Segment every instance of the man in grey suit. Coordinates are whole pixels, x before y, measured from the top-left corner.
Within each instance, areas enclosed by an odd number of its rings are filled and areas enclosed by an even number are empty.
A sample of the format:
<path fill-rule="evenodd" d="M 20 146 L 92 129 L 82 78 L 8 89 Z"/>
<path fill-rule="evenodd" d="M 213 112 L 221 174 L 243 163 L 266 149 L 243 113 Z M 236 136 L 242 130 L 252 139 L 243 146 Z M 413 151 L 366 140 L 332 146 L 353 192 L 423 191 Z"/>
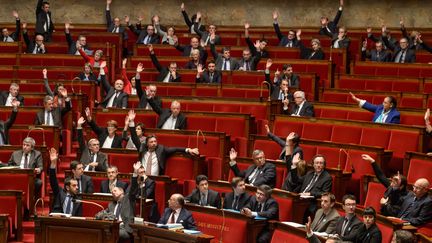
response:
<path fill-rule="evenodd" d="M 77 124 L 77 138 L 79 145 L 81 156 L 80 160 L 85 166 L 85 171 L 106 171 L 108 166 L 107 157 L 105 153 L 100 152 L 100 145 L 99 140 L 95 138 L 88 140 L 88 146 L 85 144 L 83 136 L 82 125 L 85 121 L 83 117 L 79 117 Z"/>
<path fill-rule="evenodd" d="M 60 107 L 54 107 L 54 97 L 47 95 L 44 99 L 44 110 L 40 111 L 36 114 L 36 116 L 34 124 L 37 125 L 41 125 L 56 126 L 62 129 L 62 120 L 63 116 L 71 110 L 71 101 L 70 97 L 67 96 L 67 91 L 63 88 L 64 89 L 59 89 L 59 94 L 60 92 L 63 98 L 64 96 L 65 105 L 66 106 L 62 108 Z"/>
<path fill-rule="evenodd" d="M 326 192 L 321 195 L 321 208 L 317 210 L 313 221 L 311 225 L 311 229 L 316 232 L 332 232 L 335 230 L 337 217 L 338 218 L 340 216 L 338 212 L 334 207 L 334 205 L 336 200 L 335 195 L 329 192 Z"/>
<path fill-rule="evenodd" d="M 35 182 L 35 198 L 39 198 L 41 188 L 42 186 L 42 182 L 40 176 L 43 169 L 43 160 L 41 152 L 34 149 L 35 145 L 35 141 L 32 137 L 27 137 L 23 140 L 22 149 L 20 150 L 14 151 L 11 156 L 8 162 L 8 166 L 18 166 L 22 169 L 33 169 L 36 175 Z"/>
<path fill-rule="evenodd" d="M 20 102 L 20 104 L 18 105 L 23 106 L 24 104 L 24 97 L 19 94 L 19 85 L 16 83 L 11 83 L 9 88 L 9 92 L 5 91 L 1 91 L 0 94 L 0 106 L 12 106 L 12 101 L 16 100 Z"/>
<path fill-rule="evenodd" d="M 114 214 L 117 220 L 122 222 L 120 226 L 119 236 L 120 240 L 126 240 L 131 239 L 132 233 L 133 231 L 129 224 L 132 223 L 135 215 L 134 211 L 135 207 L 135 196 L 137 192 L 138 188 L 137 178 L 138 176 L 138 171 L 141 166 L 141 162 L 136 162 L 133 166 L 134 171 L 131 180 L 131 185 L 127 194 L 121 187 L 114 187 L 112 191 L 113 201 L 109 203 L 108 207 L 106 211 Z"/>
<path fill-rule="evenodd" d="M 210 43 L 211 52 L 215 61 L 216 65 L 216 70 L 221 71 L 228 71 L 237 70 L 238 68 L 238 60 L 230 56 L 230 47 L 223 47 L 222 50 L 222 54 L 217 53 L 216 49 L 214 44 Z"/>

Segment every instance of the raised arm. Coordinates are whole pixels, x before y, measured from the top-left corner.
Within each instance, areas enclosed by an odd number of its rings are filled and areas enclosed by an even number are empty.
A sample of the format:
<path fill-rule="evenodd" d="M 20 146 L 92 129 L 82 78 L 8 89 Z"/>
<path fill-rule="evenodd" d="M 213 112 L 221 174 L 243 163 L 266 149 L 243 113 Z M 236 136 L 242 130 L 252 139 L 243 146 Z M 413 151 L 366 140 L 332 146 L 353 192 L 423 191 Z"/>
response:
<path fill-rule="evenodd" d="M 60 191 L 60 189 L 56 175 L 56 170 L 58 158 L 58 154 L 56 150 L 53 148 L 51 148 L 49 152 L 50 158 L 51 164 L 50 162 L 49 174 L 50 186 L 53 191 L 53 195 L 56 196 Z"/>
<path fill-rule="evenodd" d="M 80 117 L 77 122 L 77 138 L 79 145 L 79 146 L 81 153 L 83 153 L 86 147 L 84 140 L 83 131 L 82 125 L 86 122 L 85 121 L 84 117 Z M 86 110 L 89 109 L 87 106 Z"/>
<path fill-rule="evenodd" d="M 161 72 L 163 68 L 160 64 L 154 52 L 153 46 L 150 43 L 149 47 L 150 57 L 152 61 L 153 64 L 159 72 Z"/>
<path fill-rule="evenodd" d="M 54 96 L 54 92 L 51 89 L 49 85 L 48 79 L 47 76 L 47 69 L 43 69 L 42 74 L 43 72 L 44 86 L 45 90 L 47 95 L 52 96 Z"/>
<path fill-rule="evenodd" d="M 183 16 L 185 22 L 188 27 L 191 28 L 193 24 L 188 15 L 185 9 L 184 3 L 182 3 L 181 6 L 181 12 Z"/>
<path fill-rule="evenodd" d="M 110 12 L 110 5 L 112 1 L 113 0 L 107 0 L 106 3 L 106 9 L 105 14 L 107 26 L 108 29 L 111 26 L 112 22 L 112 20 Z"/>
<path fill-rule="evenodd" d="M 128 77 L 127 76 L 126 68 L 127 58 L 125 58 L 122 60 L 122 64 L 121 75 L 124 82 L 124 89 L 123 87 L 124 92 L 128 94 L 129 96 L 132 92 L 132 85 Z"/>
<path fill-rule="evenodd" d="M 73 42 L 70 32 L 70 24 L 69 22 L 65 22 L 65 34 L 66 40 L 68 44 L 69 49 L 73 44 L 74 40 Z"/>
<path fill-rule="evenodd" d="M 275 11 L 277 10 L 273 11 L 273 21 L 274 19 L 273 25 L 275 32 L 280 42 L 283 38 L 283 35 L 280 30 L 280 28 L 278 22 L 278 17 L 279 15 L 277 11 Z"/>

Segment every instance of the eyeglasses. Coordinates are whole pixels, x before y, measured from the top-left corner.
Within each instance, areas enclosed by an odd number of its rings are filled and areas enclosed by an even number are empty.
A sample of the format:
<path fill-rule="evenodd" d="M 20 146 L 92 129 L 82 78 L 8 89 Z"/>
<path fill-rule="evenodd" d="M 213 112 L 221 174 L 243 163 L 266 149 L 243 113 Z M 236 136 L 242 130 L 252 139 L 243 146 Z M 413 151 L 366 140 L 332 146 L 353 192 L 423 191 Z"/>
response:
<path fill-rule="evenodd" d="M 344 205 L 347 207 L 355 207 L 356 205 L 356 203 L 348 203 Z"/>

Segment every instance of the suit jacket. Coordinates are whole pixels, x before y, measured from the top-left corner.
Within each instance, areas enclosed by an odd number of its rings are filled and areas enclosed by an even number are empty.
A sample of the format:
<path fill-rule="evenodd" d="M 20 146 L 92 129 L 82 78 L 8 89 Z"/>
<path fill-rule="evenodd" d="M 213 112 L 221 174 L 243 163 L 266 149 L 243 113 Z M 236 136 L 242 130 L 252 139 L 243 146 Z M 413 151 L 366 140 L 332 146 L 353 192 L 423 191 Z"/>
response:
<path fill-rule="evenodd" d="M 223 67 L 224 59 L 222 54 L 217 53 L 216 49 L 214 44 L 210 44 L 210 47 L 212 55 L 215 60 L 215 69 L 221 71 Z M 238 60 L 232 57 L 231 56 L 229 60 L 230 66 L 230 70 L 237 70 L 239 65 Z"/>
<path fill-rule="evenodd" d="M 9 129 L 13 124 L 15 122 L 18 111 L 12 110 L 10 117 L 5 121 L 0 120 L 0 136 L 1 136 L 4 143 L 5 144 L 9 144 Z"/>
<path fill-rule="evenodd" d="M 171 115 L 171 110 L 166 108 L 163 108 L 155 103 L 153 99 L 148 99 L 148 101 L 154 112 L 155 111 L 159 116 L 157 126 L 157 128 L 162 128 L 164 124 L 168 119 Z M 180 112 L 177 117 L 175 127 L 175 129 L 186 129 L 187 125 L 187 120 L 186 116 L 182 113 Z"/>
<path fill-rule="evenodd" d="M 144 44 L 144 41 L 148 34 L 146 30 L 141 30 L 139 33 L 136 43 L 137 44 Z M 159 35 L 158 35 L 154 33 L 153 35 L 149 36 L 150 39 L 148 43 L 151 44 L 159 44 L 160 42 L 160 40 Z M 133 28 L 133 25 L 131 25 L 131 28 Z"/>
<path fill-rule="evenodd" d="M 287 77 L 284 75 L 282 75 L 280 76 L 275 84 L 276 85 L 280 85 L 280 83 L 283 79 L 287 79 L 289 84 L 289 87 L 298 88 L 299 88 L 300 84 L 300 77 L 296 74 L 293 73 L 291 76 L 292 77 Z"/>
<path fill-rule="evenodd" d="M 107 179 L 102 181 L 101 184 L 100 192 L 103 193 L 111 193 L 110 189 L 109 188 L 109 180 Z M 127 183 L 122 181 L 119 179 L 117 179 L 115 186 L 116 187 L 124 188 L 122 189 L 126 192 L 127 188 L 128 190 L 128 185 Z"/>
<path fill-rule="evenodd" d="M 421 198 L 417 199 L 412 191 L 404 198 L 398 217 L 404 220 L 407 220 L 411 225 L 418 226 L 431 222 L 432 218 L 432 201 L 431 197 L 427 194 Z"/>
<path fill-rule="evenodd" d="M 0 94 L 0 106 L 5 106 L 6 104 L 7 99 L 9 95 L 9 92 L 7 91 L 1 91 Z M 24 98 L 23 96 L 18 94 L 16 98 L 19 102 L 20 100 L 20 106 L 23 106 L 24 104 Z"/>
<path fill-rule="evenodd" d="M 222 82 L 222 73 L 220 71 L 216 70 L 215 71 L 213 75 L 213 79 L 214 80 L 210 81 L 210 75 L 208 71 L 204 71 L 200 77 L 201 78 L 196 78 L 196 83 L 216 83 L 218 84 Z"/>
<path fill-rule="evenodd" d="M 314 60 L 324 60 L 325 56 L 324 52 L 320 49 L 316 51 L 310 48 L 306 48 L 301 40 L 300 42 L 299 40 L 300 55 L 301 59 Z"/>
<path fill-rule="evenodd" d="M 257 212 L 258 216 L 263 217 L 264 217 L 268 220 L 279 220 L 279 206 L 277 201 L 270 197 L 264 202 L 264 206 L 261 212 L 258 208 L 259 204 L 255 196 L 253 196 L 245 207 L 249 209 L 253 212 Z"/>
<path fill-rule="evenodd" d="M 111 32 L 112 33 L 115 27 L 115 26 L 113 22 L 111 17 L 110 10 L 106 10 L 105 13 L 107 25 L 107 32 Z M 128 40 L 128 34 L 126 28 L 123 26 L 119 26 L 119 29 L 118 34 L 119 32 L 122 36 L 123 40 Z"/>
<path fill-rule="evenodd" d="M 291 155 L 286 157 L 285 152 L 285 140 L 281 139 L 277 137 L 271 133 L 268 133 L 268 136 L 272 138 L 272 140 L 278 142 L 279 144 L 283 149 L 279 157 L 280 160 L 285 160 L 286 164 L 287 171 L 290 171 L 291 169 L 292 164 L 292 160 L 296 154 L 300 154 L 300 159 L 303 159 L 303 151 L 301 147 L 300 146 L 296 146 L 294 147 Z M 296 192 L 300 191 L 302 185 L 297 182 L 299 181 L 294 181 L 291 175 L 291 173 L 287 173 L 286 177 L 283 182 L 282 187 L 283 190 L 291 191 L 292 192 Z M 279 141 L 274 140 L 274 137 L 280 140 L 277 140 Z"/>
<path fill-rule="evenodd" d="M 159 72 L 159 74 L 156 80 L 162 82 L 168 74 L 169 73 L 169 69 L 170 68 L 161 66 L 155 54 L 150 54 L 150 58 L 151 58 L 153 64 Z M 176 78 L 171 78 L 171 81 L 169 82 L 181 82 L 181 76 L 177 71 L 176 73 Z"/>
<path fill-rule="evenodd" d="M 138 190 L 137 177 L 133 176 L 131 179 L 131 187 L 129 192 L 125 194 L 123 198 L 118 202 L 113 201 L 109 203 L 108 207 L 106 210 L 109 212 L 114 213 L 115 208 L 118 203 L 121 203 L 120 216 L 124 224 L 124 225 L 126 232 L 131 233 L 133 231 L 129 224 L 133 222 L 135 214 L 134 211 L 135 208 L 136 192 Z"/>
<path fill-rule="evenodd" d="M 393 51 L 392 60 L 392 61 L 396 61 L 396 59 L 398 55 L 402 50 L 400 46 L 395 44 L 391 42 L 386 38 L 383 38 L 384 43 L 389 49 Z M 404 63 L 415 63 L 416 61 L 416 55 L 415 50 L 407 48 L 405 55 Z"/>
<path fill-rule="evenodd" d="M 30 156 L 28 160 L 28 168 L 29 168 L 33 169 L 38 168 L 42 171 L 43 171 L 43 160 L 41 152 L 40 152 L 36 150 L 32 150 L 30 153 Z M 8 163 L 9 166 L 19 166 L 21 165 L 21 161 L 23 154 L 23 150 L 17 150 L 12 153 Z"/>
<path fill-rule="evenodd" d="M 105 75 L 101 75 L 101 81 L 106 94 L 102 102 L 101 103 L 102 108 L 106 108 L 111 98 L 115 93 L 116 91 L 114 87 L 110 85 L 108 81 L 106 79 Z M 121 91 L 118 95 L 117 100 L 113 102 L 113 107 L 118 108 L 123 108 L 123 109 L 128 107 L 128 94 L 125 92 Z"/>
<path fill-rule="evenodd" d="M 207 205 L 204 206 L 210 206 L 218 208 L 220 208 L 221 204 L 221 199 L 219 193 L 210 189 L 208 190 L 207 201 Z M 201 196 L 199 189 L 194 189 L 191 194 L 189 194 L 186 198 L 185 196 L 185 200 L 195 204 L 200 204 Z"/>
<path fill-rule="evenodd" d="M 51 11 L 50 11 L 47 13 L 44 12 L 41 8 L 44 1 L 45 0 L 38 0 L 38 2 L 36 8 L 36 18 L 35 33 L 41 33 L 39 34 L 48 33 L 52 33 L 55 28 L 53 23 L 52 20 Z M 49 24 L 49 28 L 46 32 L 44 28 L 44 27 L 48 20 L 47 15 L 48 14 L 50 20 Z"/>
<path fill-rule="evenodd" d="M 313 117 L 315 116 L 314 112 L 314 108 L 312 104 L 307 101 L 305 101 L 299 113 L 299 116 L 309 117 Z M 283 110 L 283 113 L 289 115 L 296 114 L 299 107 L 297 104 L 293 103 L 292 103 L 289 110 Z"/>
<path fill-rule="evenodd" d="M 344 48 L 347 50 L 348 50 L 351 42 L 350 38 L 346 37 L 341 40 L 338 40 L 338 35 L 334 35 L 333 39 L 332 40 L 332 46 L 336 43 L 334 42 L 338 42 L 339 47 L 338 47 L 339 49 Z"/>
<path fill-rule="evenodd" d="M 18 19 L 20 18 L 16 19 L 16 25 L 15 32 L 11 33 L 8 37 L 9 37 L 15 41 L 15 42 L 20 40 L 19 39 L 21 31 L 20 19 Z M 2 33 L 0 33 L 0 41 L 3 41 L 5 36 L 4 37 Z"/>
<path fill-rule="evenodd" d="M 252 55 L 258 57 L 259 59 L 262 58 L 269 58 L 269 53 L 265 49 L 258 51 L 254 45 L 254 44 L 248 36 L 245 40 L 247 44 L 250 51 L 251 51 Z M 259 63 L 259 60 L 258 61 Z"/>
<path fill-rule="evenodd" d="M 420 44 L 422 48 L 423 49 L 431 53 L 432 53 L 432 48 L 424 42 L 420 43 Z"/>
<path fill-rule="evenodd" d="M 90 82 L 91 81 L 95 81 L 97 83 L 95 84 L 99 84 L 99 82 L 96 75 L 92 73 L 91 73 L 88 78 Z M 86 77 L 84 73 L 85 72 L 80 72 L 82 73 L 79 73 L 78 77 L 82 80 L 86 79 Z"/>
<path fill-rule="evenodd" d="M 278 38 L 280 42 L 279 42 L 278 46 L 281 46 L 286 47 L 291 41 L 291 45 L 293 48 L 298 47 L 299 43 L 295 36 L 294 39 L 290 40 L 289 40 L 287 36 L 282 34 L 282 33 L 280 30 L 278 23 L 273 23 L 273 26 Z"/>
<path fill-rule="evenodd" d="M 160 175 L 164 175 L 165 164 L 167 159 L 172 155 L 177 152 L 186 153 L 185 150 L 187 148 L 175 147 L 166 147 L 160 144 L 158 144 L 154 152 L 156 154 L 159 166 L 159 173 Z M 139 155 L 138 159 L 143 162 L 143 157 L 148 150 L 147 146 L 145 143 L 141 143 L 136 133 L 135 128 L 136 127 L 129 127 L 132 140 L 137 148 L 138 148 Z"/>
<path fill-rule="evenodd" d="M 76 41 L 73 40 L 70 33 L 65 33 L 66 40 L 68 44 L 68 54 L 75 55 L 77 52 L 78 51 L 76 47 Z M 82 47 L 82 48 L 87 55 L 92 54 L 92 51 L 89 50 L 87 45 L 85 46 Z"/>
<path fill-rule="evenodd" d="M 270 139 L 277 143 L 281 148 L 282 150 L 280 154 L 278 159 L 283 160 L 287 159 L 286 158 L 285 151 L 286 144 L 286 140 L 279 137 L 270 132 L 266 134 Z M 298 153 L 300 153 L 300 159 L 303 159 L 303 152 L 301 147 L 299 146 L 295 146 L 292 152 L 292 156 Z M 289 169 L 291 166 L 290 164 L 287 168 Z"/>
<path fill-rule="evenodd" d="M 324 213 L 323 208 L 319 208 L 315 214 L 314 219 L 311 225 L 311 229 L 316 232 L 333 232 L 335 229 L 337 220 L 340 216 L 338 212 L 335 208 L 332 208 L 329 213 L 325 215 L 325 217 L 321 220 L 320 220 Z"/>
<path fill-rule="evenodd" d="M 62 188 L 59 187 L 58 182 L 56 175 L 56 169 L 49 168 L 49 175 L 50 185 L 53 192 L 54 200 L 53 206 L 52 208 L 52 212 L 57 213 L 64 213 L 63 210 L 63 205 L 65 201 L 67 195 L 66 191 Z M 81 203 L 73 202 L 73 206 L 72 213 L 73 216 L 82 216 L 82 205 Z M 73 198 L 78 199 L 75 195 Z"/>
<path fill-rule="evenodd" d="M 270 80 L 270 73 L 266 71 L 265 74 L 265 81 L 266 81 L 274 85 L 271 85 L 271 96 L 270 94 L 271 100 L 281 100 L 279 99 L 280 91 L 280 83 L 275 83 Z M 292 94 L 288 92 L 287 97 L 283 94 L 283 99 L 288 99 L 289 101 L 293 101 L 293 99 Z"/>
<path fill-rule="evenodd" d="M 332 178 L 330 174 L 325 170 L 323 170 L 320 174 L 318 178 L 309 191 L 311 195 L 312 196 L 316 199 L 320 197 L 321 197 L 322 194 L 326 192 L 330 192 L 332 188 Z M 298 176 L 297 172 L 297 168 L 290 170 L 290 174 L 292 179 L 295 184 L 297 184 L 301 185 L 300 190 L 297 192 L 303 192 L 307 187 L 313 178 L 315 173 L 314 171 L 310 171 L 305 175 L 301 177 Z"/>
<path fill-rule="evenodd" d="M 328 233 L 334 234 L 338 234 L 343 241 L 350 241 L 354 242 L 359 232 L 359 231 L 363 224 L 355 215 L 349 220 L 348 225 L 346 227 L 344 236 L 342 236 L 342 228 L 345 218 L 344 216 L 340 216 L 337 220 L 336 223 L 336 227 L 334 231 Z"/>
<path fill-rule="evenodd" d="M 205 44 L 208 45 L 211 43 L 212 43 L 215 45 L 219 45 L 221 44 L 221 40 L 220 36 L 216 34 L 214 40 L 212 41 L 209 37 L 210 37 L 210 33 L 206 31 L 202 31 L 199 27 L 203 26 L 195 23 L 193 25 L 194 32 L 195 31 L 202 41 L 204 42 L 209 38 L 208 43 Z"/>
<path fill-rule="evenodd" d="M 257 64 L 259 63 L 261 57 L 258 53 L 255 47 L 250 50 L 251 54 L 251 56 L 249 60 L 248 59 L 250 70 L 246 70 L 249 71 L 256 71 Z M 246 61 L 244 58 L 241 58 L 238 63 L 237 69 L 244 68 Z M 245 69 L 244 71 L 246 71 Z"/>
<path fill-rule="evenodd" d="M 190 54 L 192 50 L 193 49 L 191 45 L 182 46 L 180 45 L 175 45 L 175 47 L 178 51 L 182 52 L 182 56 L 190 57 Z M 198 48 L 200 55 L 200 63 L 206 63 L 207 56 L 208 56 L 205 49 L 200 46 Z"/>
<path fill-rule="evenodd" d="M 135 80 L 136 84 L 135 87 L 136 85 L 137 96 L 139 97 L 139 101 L 138 108 L 146 108 L 148 103 L 148 100 L 146 92 L 142 89 L 141 82 L 141 80 L 136 78 Z M 162 107 L 162 102 L 159 96 L 152 97 L 154 102 L 157 106 Z"/>
<path fill-rule="evenodd" d="M 94 192 L 94 188 L 93 184 L 92 177 L 88 176 L 83 174 L 78 180 L 78 185 L 79 193 L 92 193 Z"/>
<path fill-rule="evenodd" d="M 383 62 L 390 62 L 391 60 L 391 53 L 385 50 L 383 50 L 378 54 L 377 50 L 375 49 L 374 49 L 370 51 L 362 51 L 362 59 L 365 60 L 366 60 L 366 58 L 370 59 L 370 61 Z"/>
<path fill-rule="evenodd" d="M 382 235 L 380 230 L 376 224 L 371 225 L 371 226 L 368 230 L 365 225 L 366 224 L 362 224 L 359 229 L 358 234 L 355 240 L 355 242 L 361 243 L 365 242 L 370 243 L 381 243 L 382 241 Z"/>
<path fill-rule="evenodd" d="M 185 229 L 193 230 L 197 230 L 197 228 L 194 220 L 192 215 L 187 209 L 183 208 L 182 208 L 178 217 L 175 223 L 181 223 Z M 172 209 L 168 208 L 166 208 L 158 223 L 161 224 L 167 224 L 173 211 Z"/>
<path fill-rule="evenodd" d="M 380 38 L 375 37 L 373 34 L 368 34 L 368 39 L 372 40 L 374 42 L 382 41 L 383 43 L 383 45 L 384 49 L 388 49 L 388 45 L 387 47 L 385 43 L 384 44 L 384 39 L 388 39 L 386 40 L 394 45 L 397 45 L 398 41 L 398 40 L 394 38 L 389 35 L 385 36 L 381 36 Z"/>
<path fill-rule="evenodd" d="M 226 194 L 224 201 L 224 206 L 223 204 L 224 209 L 231 209 L 239 211 L 246 206 L 249 202 L 251 198 L 251 196 L 246 192 L 239 195 L 238 204 L 233 206 L 234 199 L 235 195 L 234 192 L 230 192 Z"/>
<path fill-rule="evenodd" d="M 34 39 L 32 40 L 31 41 L 28 35 L 28 31 L 24 31 L 23 34 L 23 38 L 25 43 L 27 47 L 26 53 L 27 52 L 29 54 L 33 54 L 34 49 L 35 49 L 37 44 L 36 43 Z M 43 54 L 47 53 L 47 50 L 45 45 L 45 51 L 42 51 L 42 49 L 38 49 L 40 50 L 35 53 L 37 54 Z"/>
<path fill-rule="evenodd" d="M 108 132 L 107 128 L 102 128 L 97 125 L 94 121 L 95 120 L 92 120 L 88 122 L 88 123 L 97 136 L 100 143 L 100 147 L 102 147 L 103 144 L 108 136 Z M 122 148 L 122 138 L 120 135 L 116 134 L 115 133 L 111 147 L 112 148 Z"/>
<path fill-rule="evenodd" d="M 327 25 L 327 29 L 326 27 L 321 27 L 319 33 L 321 35 L 326 35 L 332 37 L 333 35 L 338 33 L 338 23 L 342 14 L 342 10 L 338 10 L 338 11 L 333 21 L 329 21 Z M 330 29 L 330 33 L 329 31 Z"/>
<path fill-rule="evenodd" d="M 145 194 L 145 198 L 150 199 L 154 199 L 155 197 L 155 181 L 147 177 L 145 181 L 144 182 L 144 187 L 141 187 L 139 182 L 139 189 L 137 190 L 136 197 L 137 199 L 141 197 L 141 193 Z M 128 189 L 129 191 L 129 188 Z"/>
<path fill-rule="evenodd" d="M 81 154 L 80 162 L 81 162 L 86 166 L 91 162 L 90 153 L 90 151 L 88 147 L 84 142 L 83 133 L 82 129 L 77 129 L 77 139 L 78 141 Z M 107 155 L 105 153 L 99 152 L 98 151 L 96 159 L 96 162 L 98 162 L 98 166 L 94 169 L 97 171 L 106 171 L 108 167 Z"/>
<path fill-rule="evenodd" d="M 374 122 L 380 116 L 384 109 L 383 105 L 374 105 L 367 102 L 365 102 L 362 107 L 362 108 L 367 110 L 371 112 L 374 112 L 374 116 L 372 120 Z M 400 114 L 397 110 L 396 108 L 392 108 L 388 114 L 386 119 L 385 122 L 386 123 L 400 124 Z"/>
<path fill-rule="evenodd" d="M 195 27 L 193 26 L 195 25 L 189 17 L 186 11 L 182 11 L 182 14 L 185 22 L 189 28 L 189 32 L 192 33 L 192 29 L 193 31 Z M 206 30 L 205 25 L 203 25 L 200 23 L 199 23 L 197 28 L 201 31 L 205 31 Z"/>
<path fill-rule="evenodd" d="M 273 188 L 275 187 L 276 179 L 276 168 L 274 164 L 270 163 L 265 163 L 262 167 L 260 171 L 253 184 L 255 186 L 259 186 L 265 184 Z M 250 184 L 249 180 L 249 176 L 253 173 L 256 168 L 256 165 L 252 165 L 247 168 L 246 170 L 240 171 L 237 165 L 237 164 L 234 165 L 229 167 L 233 170 L 235 176 L 243 177 L 244 178 L 246 183 Z"/>
<path fill-rule="evenodd" d="M 70 100 L 67 102 L 65 102 L 65 107 L 61 108 L 59 107 L 53 108 L 53 110 L 51 112 L 53 120 L 54 126 L 58 126 L 61 130 L 62 128 L 62 120 L 63 116 L 71 110 L 71 102 Z M 36 125 L 40 125 L 45 124 L 45 110 L 40 110 L 36 115 L 35 121 L 34 124 Z"/>

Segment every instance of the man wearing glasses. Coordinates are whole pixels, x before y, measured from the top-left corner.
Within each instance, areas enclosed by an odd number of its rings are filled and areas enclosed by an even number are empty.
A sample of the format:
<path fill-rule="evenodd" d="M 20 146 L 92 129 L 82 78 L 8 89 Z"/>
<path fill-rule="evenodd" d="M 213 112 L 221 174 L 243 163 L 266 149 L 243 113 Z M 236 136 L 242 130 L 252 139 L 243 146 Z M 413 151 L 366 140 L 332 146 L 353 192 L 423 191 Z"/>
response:
<path fill-rule="evenodd" d="M 314 117 L 314 108 L 312 104 L 307 101 L 305 97 L 305 93 L 302 91 L 296 91 L 294 94 L 294 103 L 289 101 L 288 99 L 283 100 L 283 113 L 286 114 L 293 116 L 297 116 Z"/>
<path fill-rule="evenodd" d="M 416 61 L 416 55 L 414 50 L 410 49 L 409 48 L 408 38 L 402 38 L 399 40 L 399 44 L 398 46 L 390 42 L 389 42 L 387 38 L 385 38 L 386 36 L 385 28 L 383 28 L 383 33 L 382 31 L 383 38 L 382 38 L 384 43 L 389 49 L 393 51 L 393 55 L 392 58 L 393 62 L 398 63 L 415 63 Z"/>
<path fill-rule="evenodd" d="M 362 223 L 356 216 L 355 212 L 356 204 L 356 200 L 355 196 L 347 194 L 343 197 L 342 201 L 343 205 L 343 208 L 345 212 L 345 216 L 341 216 L 337 219 L 336 223 L 336 227 L 334 231 L 329 233 L 333 234 L 337 234 L 335 236 L 340 239 L 344 241 L 354 241 Z"/>

